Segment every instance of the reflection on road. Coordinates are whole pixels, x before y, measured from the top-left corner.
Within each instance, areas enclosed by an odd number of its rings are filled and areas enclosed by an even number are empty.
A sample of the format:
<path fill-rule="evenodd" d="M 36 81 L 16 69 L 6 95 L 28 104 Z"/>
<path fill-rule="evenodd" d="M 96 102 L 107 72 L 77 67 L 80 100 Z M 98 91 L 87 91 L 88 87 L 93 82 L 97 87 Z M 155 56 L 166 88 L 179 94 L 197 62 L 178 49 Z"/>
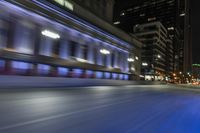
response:
<path fill-rule="evenodd" d="M 0 96 L 0 132 L 27 133 L 34 133 L 38 132 L 45 133 L 59 133 L 57 132 L 84 133 L 200 133 L 200 127 L 199 125 L 200 121 L 200 93 L 181 90 L 181 89 L 169 86 L 141 86 L 136 86 L 104 87 L 89 87 L 63 90 L 59 89 L 52 90 L 29 90 L 27 91 L 23 90 L 1 91 Z"/>

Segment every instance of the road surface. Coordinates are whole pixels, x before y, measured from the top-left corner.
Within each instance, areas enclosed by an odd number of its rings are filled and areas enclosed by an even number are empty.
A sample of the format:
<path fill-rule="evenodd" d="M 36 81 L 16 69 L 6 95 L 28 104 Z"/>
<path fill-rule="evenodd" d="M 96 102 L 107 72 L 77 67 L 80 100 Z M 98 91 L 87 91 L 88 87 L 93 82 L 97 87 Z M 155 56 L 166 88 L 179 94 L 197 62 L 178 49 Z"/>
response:
<path fill-rule="evenodd" d="M 60 89 L 56 88 L 52 89 L 38 89 L 6 90 L 0 90 L 0 133 L 200 133 L 200 91 L 187 91 L 180 88 L 164 85 L 158 85 L 144 86 L 136 85 L 134 86 L 102 87 L 88 87 L 82 88 Z"/>

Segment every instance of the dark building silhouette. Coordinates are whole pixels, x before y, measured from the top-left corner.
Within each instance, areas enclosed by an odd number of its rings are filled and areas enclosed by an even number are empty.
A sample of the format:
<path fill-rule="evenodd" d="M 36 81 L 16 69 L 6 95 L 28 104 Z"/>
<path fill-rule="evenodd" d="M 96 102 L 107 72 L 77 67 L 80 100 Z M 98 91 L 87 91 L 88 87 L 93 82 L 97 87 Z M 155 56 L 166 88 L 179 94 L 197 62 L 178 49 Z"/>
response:
<path fill-rule="evenodd" d="M 134 33 L 133 32 L 133 27 L 138 24 L 142 24 L 156 21 L 160 21 L 167 29 L 170 37 L 173 41 L 174 53 L 174 71 L 177 72 L 182 71 L 186 73 L 190 71 L 191 71 L 191 39 L 190 34 L 191 30 L 190 23 L 190 4 L 189 0 L 116 0 L 114 10 L 114 18 L 113 22 L 120 28 L 128 32 Z"/>
<path fill-rule="evenodd" d="M 73 1 L 77 4 L 83 7 L 97 16 L 101 18 L 106 21 L 111 23 L 113 19 L 113 10 L 114 0 L 71 0 Z"/>
<path fill-rule="evenodd" d="M 147 81 L 148 80 L 169 80 L 171 74 L 172 76 L 173 72 L 173 49 L 172 42 L 168 35 L 167 29 L 158 21 L 157 22 L 153 22 L 144 24 L 136 25 L 134 28 L 134 35 L 138 37 L 139 40 L 143 43 L 142 52 L 142 69 L 141 73 Z"/>

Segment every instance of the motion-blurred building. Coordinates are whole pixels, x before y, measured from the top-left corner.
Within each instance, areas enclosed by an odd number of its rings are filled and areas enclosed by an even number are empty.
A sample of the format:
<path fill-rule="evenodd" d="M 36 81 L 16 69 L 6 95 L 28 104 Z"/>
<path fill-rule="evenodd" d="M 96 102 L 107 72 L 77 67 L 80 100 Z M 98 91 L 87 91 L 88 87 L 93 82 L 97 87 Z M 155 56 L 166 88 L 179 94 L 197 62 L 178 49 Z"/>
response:
<path fill-rule="evenodd" d="M 115 5 L 114 18 L 114 22 L 117 26 L 125 31 L 132 33 L 133 33 L 133 28 L 135 25 L 147 23 L 156 21 L 160 21 L 167 29 L 170 36 L 172 38 L 174 51 L 174 72 L 178 72 L 180 71 L 186 73 L 191 71 L 191 39 L 190 35 L 191 30 L 190 23 L 190 0 L 116 0 Z"/>
<path fill-rule="evenodd" d="M 134 34 L 143 44 L 141 55 L 142 65 L 142 75 L 144 75 L 145 79 L 148 80 L 153 80 L 151 79 L 158 80 L 165 80 L 167 76 L 168 77 L 173 74 L 173 49 L 172 42 L 169 37 L 167 29 L 159 22 L 157 21 L 158 22 L 153 22 L 144 24 L 136 25 L 134 28 Z"/>
<path fill-rule="evenodd" d="M 18 0 L 15 1 L 11 0 L 2 0 L 0 3 L 0 74 L 7 74 L 29 75 L 50 76 L 71 77 L 80 78 L 93 78 L 116 79 L 127 80 L 134 76 L 138 77 L 140 73 L 140 68 L 138 67 L 140 63 L 140 54 L 133 51 L 140 51 L 141 43 L 129 35 L 116 28 L 74 2 L 66 0 L 34 0 L 30 1 Z"/>

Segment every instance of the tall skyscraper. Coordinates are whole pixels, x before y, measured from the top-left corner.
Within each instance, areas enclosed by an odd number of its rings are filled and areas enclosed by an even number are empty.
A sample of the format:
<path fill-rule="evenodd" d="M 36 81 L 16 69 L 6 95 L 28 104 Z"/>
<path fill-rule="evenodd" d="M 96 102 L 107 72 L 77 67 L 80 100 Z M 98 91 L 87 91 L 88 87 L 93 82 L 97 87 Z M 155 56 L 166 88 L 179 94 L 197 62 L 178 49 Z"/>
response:
<path fill-rule="evenodd" d="M 141 73 L 147 81 L 148 80 L 168 80 L 173 73 L 173 53 L 172 48 L 173 50 L 172 42 L 168 35 L 167 29 L 159 22 L 157 21 L 158 22 L 153 22 L 144 24 L 136 25 L 134 28 L 134 35 L 137 36 L 140 41 L 144 44 L 142 50 L 142 69 Z"/>
<path fill-rule="evenodd" d="M 185 7 L 184 11 L 185 9 L 184 29 L 184 71 L 186 72 L 190 72 L 192 69 L 192 47 L 191 32 L 191 15 L 190 17 L 191 12 L 190 8 L 191 4 L 190 5 L 190 0 L 185 0 L 184 3 L 185 1 L 185 5 L 184 9 Z"/>
<path fill-rule="evenodd" d="M 133 32 L 133 27 L 138 24 L 142 24 L 151 22 L 155 21 L 159 21 L 167 28 L 169 35 L 172 39 L 173 40 L 174 56 L 174 71 L 177 72 L 182 71 L 186 73 L 191 70 L 191 52 L 190 29 L 190 7 L 189 0 L 133 0 L 116 0 L 115 5 L 114 18 L 113 22 L 120 28 L 128 32 L 134 33 Z"/>

